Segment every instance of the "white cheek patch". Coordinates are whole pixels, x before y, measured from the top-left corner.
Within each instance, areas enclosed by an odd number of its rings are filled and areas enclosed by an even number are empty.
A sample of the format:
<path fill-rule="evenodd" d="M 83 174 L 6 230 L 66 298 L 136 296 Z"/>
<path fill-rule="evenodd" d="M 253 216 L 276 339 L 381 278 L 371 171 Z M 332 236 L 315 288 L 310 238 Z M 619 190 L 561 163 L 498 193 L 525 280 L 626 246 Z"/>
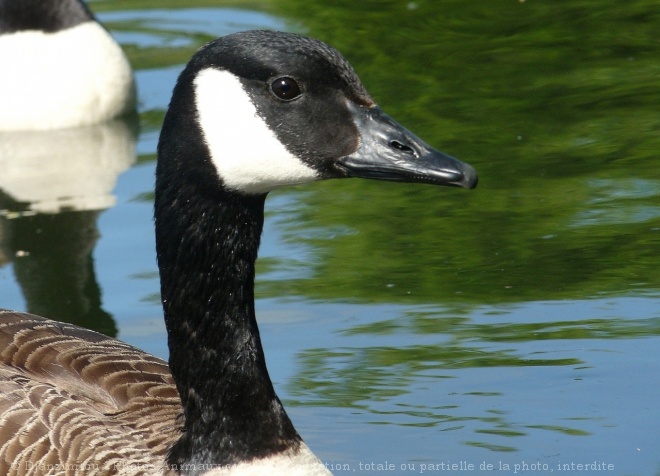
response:
<path fill-rule="evenodd" d="M 288 151 L 260 116 L 238 78 L 229 72 L 208 68 L 200 72 L 195 80 L 195 98 L 199 124 L 210 153 L 211 160 L 224 184 L 227 188 L 251 194 L 264 193 L 279 187 L 319 180 L 318 172 L 304 163 Z"/>

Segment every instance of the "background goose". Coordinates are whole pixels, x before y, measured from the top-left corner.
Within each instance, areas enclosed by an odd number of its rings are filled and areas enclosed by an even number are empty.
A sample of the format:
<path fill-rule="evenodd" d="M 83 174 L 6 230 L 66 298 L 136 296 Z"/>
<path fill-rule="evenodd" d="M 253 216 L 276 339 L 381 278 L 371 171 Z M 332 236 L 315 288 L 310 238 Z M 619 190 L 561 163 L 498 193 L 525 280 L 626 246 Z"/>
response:
<path fill-rule="evenodd" d="M 97 123 L 132 111 L 135 106 L 135 88 L 129 63 L 119 46 L 80 0 L 0 0 L 0 100 L 0 130 L 39 130 L 72 127 Z"/>
<path fill-rule="evenodd" d="M 356 177 L 468 187 L 477 186 L 475 169 L 435 150 L 387 116 L 372 100 L 347 62 L 336 50 L 318 41 L 288 33 L 253 31 L 223 37 L 198 50 L 179 77 L 162 129 L 158 150 L 155 209 L 157 255 L 161 278 L 161 293 L 170 351 L 169 364 L 121 342 L 81 328 L 22 313 L 0 313 L 0 379 L 0 471 L 18 475 L 25 466 L 51 468 L 64 464 L 78 464 L 78 474 L 89 474 L 91 468 L 117 474 L 255 474 L 318 475 L 330 473 L 302 441 L 276 395 L 267 371 L 254 312 L 254 269 L 264 218 L 264 202 L 268 192 L 279 187 L 329 178 Z"/>

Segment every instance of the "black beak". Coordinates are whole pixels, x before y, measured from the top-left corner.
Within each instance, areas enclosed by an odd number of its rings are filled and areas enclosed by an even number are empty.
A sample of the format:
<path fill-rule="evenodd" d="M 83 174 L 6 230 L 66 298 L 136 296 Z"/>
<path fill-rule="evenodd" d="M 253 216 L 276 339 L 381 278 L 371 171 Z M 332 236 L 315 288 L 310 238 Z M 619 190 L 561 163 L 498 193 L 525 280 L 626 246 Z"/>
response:
<path fill-rule="evenodd" d="M 349 106 L 361 137 L 358 149 L 353 153 L 338 160 L 337 166 L 345 172 L 347 176 L 392 181 L 425 183 L 468 188 L 475 188 L 478 180 L 476 171 L 473 167 L 434 149 L 388 116 L 379 107 L 365 108 L 349 102 Z"/>

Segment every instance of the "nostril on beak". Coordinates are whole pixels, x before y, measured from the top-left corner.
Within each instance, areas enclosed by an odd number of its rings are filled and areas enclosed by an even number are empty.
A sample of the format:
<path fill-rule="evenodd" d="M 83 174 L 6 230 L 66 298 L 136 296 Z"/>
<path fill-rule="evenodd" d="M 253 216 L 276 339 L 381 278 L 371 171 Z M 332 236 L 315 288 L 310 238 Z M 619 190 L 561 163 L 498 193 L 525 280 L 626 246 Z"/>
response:
<path fill-rule="evenodd" d="M 398 141 L 394 140 L 392 140 L 389 144 L 392 148 L 396 149 L 404 153 L 417 157 L 417 155 L 414 150 L 410 147 Z"/>

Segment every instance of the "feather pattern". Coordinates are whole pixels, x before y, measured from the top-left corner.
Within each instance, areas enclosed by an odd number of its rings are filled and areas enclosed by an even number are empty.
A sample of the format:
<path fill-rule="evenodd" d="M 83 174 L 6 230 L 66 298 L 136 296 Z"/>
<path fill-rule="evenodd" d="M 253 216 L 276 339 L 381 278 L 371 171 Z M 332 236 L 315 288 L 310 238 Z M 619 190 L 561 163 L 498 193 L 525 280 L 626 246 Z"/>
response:
<path fill-rule="evenodd" d="M 126 344 L 86 329 L 53 321 L 31 314 L 0 311 L 0 463 L 0 474 L 13 475 L 39 474 L 60 475 L 89 474 L 167 474 L 164 464 L 167 450 L 180 435 L 180 400 L 167 363 Z"/>

